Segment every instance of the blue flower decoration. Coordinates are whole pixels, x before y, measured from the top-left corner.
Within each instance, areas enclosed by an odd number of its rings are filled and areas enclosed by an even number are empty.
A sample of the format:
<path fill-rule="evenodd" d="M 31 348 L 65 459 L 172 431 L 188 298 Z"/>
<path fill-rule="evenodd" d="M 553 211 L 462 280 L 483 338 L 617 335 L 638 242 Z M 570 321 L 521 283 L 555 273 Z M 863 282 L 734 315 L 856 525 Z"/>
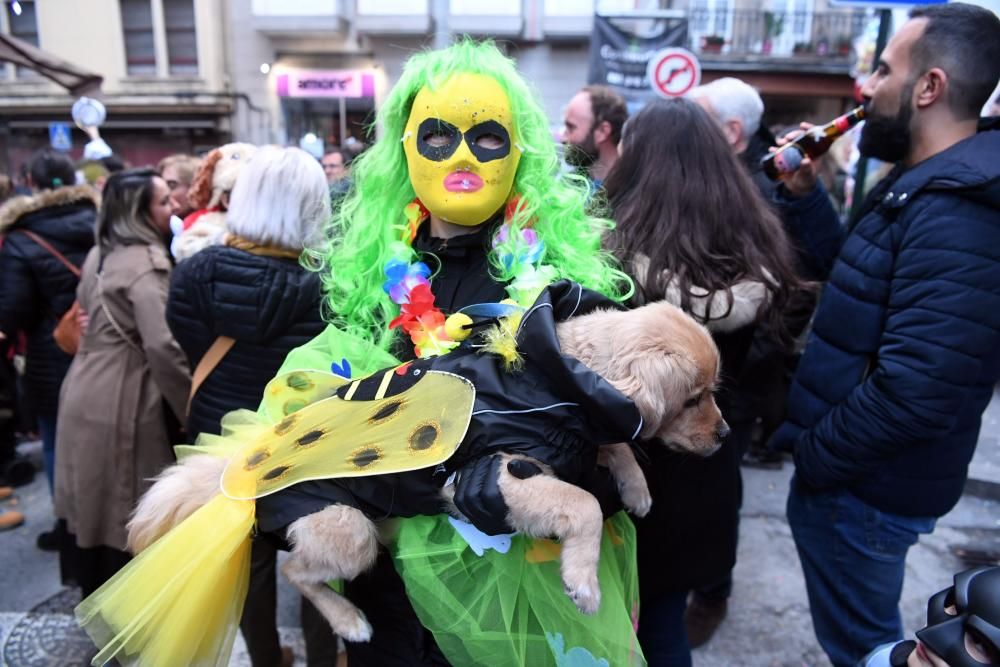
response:
<path fill-rule="evenodd" d="M 424 278 L 429 278 L 431 271 L 429 267 L 424 262 L 415 262 L 409 266 L 407 275 L 412 276 L 416 276 Z"/>
<path fill-rule="evenodd" d="M 336 361 L 331 363 L 331 372 L 334 374 L 347 379 L 351 379 L 352 371 L 349 361 L 344 357 L 339 365 Z"/>
<path fill-rule="evenodd" d="M 430 276 L 431 272 L 428 266 L 422 262 L 416 262 L 409 264 L 402 260 L 392 259 L 386 265 L 384 271 L 387 279 L 383 284 L 383 290 L 388 293 L 395 302 L 399 303 L 404 300 L 408 290 L 403 283 L 407 278 L 426 279 Z"/>
<path fill-rule="evenodd" d="M 388 293 L 397 285 L 403 281 L 407 275 L 410 266 L 404 261 L 397 259 L 391 259 L 386 265 L 384 271 L 387 278 L 383 285 L 383 289 Z"/>

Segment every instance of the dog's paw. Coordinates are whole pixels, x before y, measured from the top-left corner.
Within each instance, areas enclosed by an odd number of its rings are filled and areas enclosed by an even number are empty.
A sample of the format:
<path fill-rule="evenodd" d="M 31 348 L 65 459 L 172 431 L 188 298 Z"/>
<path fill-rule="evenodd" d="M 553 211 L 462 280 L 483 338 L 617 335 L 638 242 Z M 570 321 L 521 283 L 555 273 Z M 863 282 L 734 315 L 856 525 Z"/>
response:
<path fill-rule="evenodd" d="M 588 615 L 592 615 L 598 611 L 601 600 L 601 593 L 598 580 L 596 576 L 591 577 L 587 577 L 585 582 L 573 583 L 564 579 L 564 587 L 567 594 L 581 612 Z"/>
<path fill-rule="evenodd" d="M 620 493 L 623 504 L 628 511 L 635 516 L 640 518 L 646 516 L 650 511 L 652 504 L 652 499 L 644 477 L 640 479 L 621 484 Z"/>
<path fill-rule="evenodd" d="M 345 641 L 354 642 L 367 642 L 371 639 L 372 633 L 372 627 L 362 612 L 359 609 L 355 615 L 350 619 L 345 622 L 340 624 L 335 628 L 336 634 L 340 635 Z"/>

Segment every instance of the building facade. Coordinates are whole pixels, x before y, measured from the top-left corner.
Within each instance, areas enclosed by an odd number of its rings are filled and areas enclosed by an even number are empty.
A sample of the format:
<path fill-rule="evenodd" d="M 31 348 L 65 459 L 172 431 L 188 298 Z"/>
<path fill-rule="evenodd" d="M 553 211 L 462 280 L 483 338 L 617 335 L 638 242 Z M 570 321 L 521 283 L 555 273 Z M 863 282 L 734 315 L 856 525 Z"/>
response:
<path fill-rule="evenodd" d="M 354 139 L 366 141 L 366 128 L 409 55 L 424 48 L 446 45 L 457 35 L 491 36 L 517 62 L 520 70 L 536 89 L 555 131 L 567 100 L 587 82 L 589 44 L 594 12 L 617 14 L 636 10 L 682 10 L 689 20 L 689 47 L 700 56 L 704 82 L 722 76 L 739 76 L 761 89 L 775 122 L 828 119 L 851 104 L 854 83 L 849 71 L 853 55 L 852 41 L 864 26 L 865 14 L 826 6 L 826 0 L 773 0 L 763 3 L 740 0 L 521 0 L 505 3 L 470 0 L 228 0 L 231 34 L 240 38 L 230 40 L 233 86 L 247 95 L 252 104 L 235 110 L 234 133 L 250 141 L 304 145 L 313 142 L 326 147 Z"/>
<path fill-rule="evenodd" d="M 100 135 L 129 165 L 155 164 L 161 157 L 176 152 L 199 152 L 227 140 L 232 135 L 231 116 L 241 100 L 229 91 L 224 4 L 218 0 L 24 0 L 2 2 L 0 29 L 74 66 L 104 76 L 101 91 L 95 95 L 105 104 L 108 114 Z M 70 122 L 70 110 L 75 98 L 60 86 L 26 68 L 0 63 L 0 169 L 16 176 L 35 150 L 50 144 L 49 124 Z M 69 156 L 79 159 L 88 137 L 74 126 Z"/>
<path fill-rule="evenodd" d="M 200 152 L 229 140 L 298 145 L 314 151 L 353 140 L 367 142 L 374 115 L 410 55 L 424 48 L 448 45 L 455 36 L 491 37 L 512 57 L 541 100 L 555 132 L 565 103 L 587 81 L 589 48 L 594 13 L 621 15 L 638 10 L 669 10 L 688 18 L 688 47 L 700 57 L 704 81 L 727 75 L 742 77 L 763 92 L 770 124 L 826 120 L 852 104 L 852 41 L 865 26 L 865 13 L 829 7 L 824 0 L 519 0 L 504 3 L 479 0 L 89 0 L 85 4 L 71 0 L 3 0 L 0 29 L 59 58 L 105 77 L 100 97 L 109 110 L 102 137 L 131 164 L 148 164 L 171 152 Z M 0 169 L 15 173 L 34 150 L 49 143 L 49 123 L 69 121 L 73 96 L 37 73 L 9 64 L 0 66 Z M 87 137 L 74 127 L 71 157 L 79 157 Z M 656 19 L 626 21 L 639 31 L 655 29 Z"/>

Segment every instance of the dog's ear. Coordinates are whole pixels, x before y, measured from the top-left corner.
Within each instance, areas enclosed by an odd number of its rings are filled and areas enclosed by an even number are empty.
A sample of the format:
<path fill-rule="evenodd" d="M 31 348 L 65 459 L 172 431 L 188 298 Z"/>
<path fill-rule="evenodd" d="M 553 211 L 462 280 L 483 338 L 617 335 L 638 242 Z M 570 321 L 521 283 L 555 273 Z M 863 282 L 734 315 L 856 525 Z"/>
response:
<path fill-rule="evenodd" d="M 691 360 L 679 354 L 644 351 L 620 356 L 615 362 L 620 365 L 625 374 L 610 380 L 611 384 L 634 401 L 644 420 L 644 432 L 657 430 L 662 422 L 679 411 L 691 390 L 697 370 Z"/>
<path fill-rule="evenodd" d="M 190 187 L 188 197 L 190 203 L 197 209 L 205 208 L 208 204 L 212 197 L 214 173 L 216 164 L 223 158 L 223 152 L 217 148 L 209 152 L 207 156 L 201 162 Z"/>

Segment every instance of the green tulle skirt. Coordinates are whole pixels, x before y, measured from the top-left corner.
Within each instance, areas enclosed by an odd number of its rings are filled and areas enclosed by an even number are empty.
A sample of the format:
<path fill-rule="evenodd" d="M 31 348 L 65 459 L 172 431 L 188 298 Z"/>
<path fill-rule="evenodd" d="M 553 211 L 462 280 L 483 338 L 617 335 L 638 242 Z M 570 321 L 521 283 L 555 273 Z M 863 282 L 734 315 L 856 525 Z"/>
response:
<path fill-rule="evenodd" d="M 579 612 L 564 591 L 559 574 L 559 543 L 517 535 L 491 538 L 462 523 L 443 517 L 419 517 L 401 521 L 398 537 L 390 549 L 410 599 L 422 623 L 432 631 L 443 653 L 453 665 L 488 665 L 492 667 L 523 665 L 554 665 L 565 667 L 646 665 L 634 634 L 638 611 L 638 587 L 635 564 L 635 529 L 626 515 L 622 512 L 605 521 L 599 575 L 603 599 L 598 612 L 590 617 Z"/>

